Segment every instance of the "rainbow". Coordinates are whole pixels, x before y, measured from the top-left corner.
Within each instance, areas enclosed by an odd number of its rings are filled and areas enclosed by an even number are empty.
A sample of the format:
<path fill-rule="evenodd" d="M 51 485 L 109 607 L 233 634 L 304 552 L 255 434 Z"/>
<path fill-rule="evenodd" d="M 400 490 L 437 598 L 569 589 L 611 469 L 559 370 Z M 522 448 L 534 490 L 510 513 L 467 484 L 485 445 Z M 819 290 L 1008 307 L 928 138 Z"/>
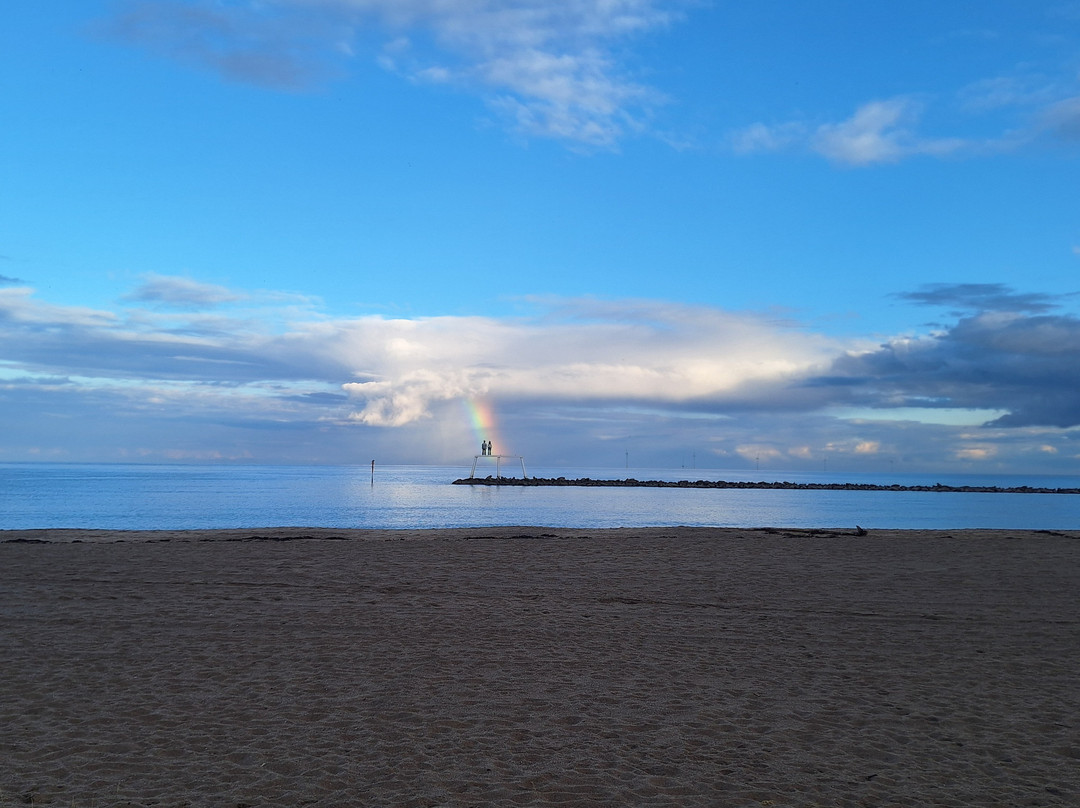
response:
<path fill-rule="evenodd" d="M 485 440 L 493 442 L 493 454 L 506 453 L 507 449 L 501 440 L 497 430 L 493 409 L 487 401 L 475 399 L 462 399 L 476 437 L 476 453 L 480 452 L 480 444 Z"/>

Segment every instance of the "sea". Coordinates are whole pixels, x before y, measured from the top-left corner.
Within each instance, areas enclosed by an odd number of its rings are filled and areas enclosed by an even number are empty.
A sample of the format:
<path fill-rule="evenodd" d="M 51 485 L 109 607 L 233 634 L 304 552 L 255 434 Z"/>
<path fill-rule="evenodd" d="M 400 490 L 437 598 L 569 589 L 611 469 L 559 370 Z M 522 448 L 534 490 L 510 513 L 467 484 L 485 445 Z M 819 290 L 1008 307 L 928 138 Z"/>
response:
<path fill-rule="evenodd" d="M 668 526 L 948 529 L 975 528 L 1080 530 L 1080 495 L 1072 494 L 726 489 L 543 487 L 508 487 L 453 485 L 453 480 L 470 476 L 472 463 L 460 466 L 331 466 L 0 463 L 0 529 L 78 528 L 124 530 L 302 527 L 420 529 L 515 525 L 586 528 Z M 632 468 L 528 468 L 529 477 L 660 480 L 719 480 L 761 482 L 869 483 L 873 484 L 1071 488 L 1080 487 L 1080 476 L 860 474 L 702 469 L 646 469 Z M 498 470 L 506 476 L 521 476 L 522 470 L 511 464 Z"/>

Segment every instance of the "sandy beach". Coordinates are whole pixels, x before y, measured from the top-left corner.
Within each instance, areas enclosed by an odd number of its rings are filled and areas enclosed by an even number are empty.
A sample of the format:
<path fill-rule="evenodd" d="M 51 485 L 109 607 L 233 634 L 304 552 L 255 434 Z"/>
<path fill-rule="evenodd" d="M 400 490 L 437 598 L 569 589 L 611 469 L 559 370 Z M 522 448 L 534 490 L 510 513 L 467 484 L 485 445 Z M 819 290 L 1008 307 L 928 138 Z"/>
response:
<path fill-rule="evenodd" d="M 0 806 L 393 806 L 1080 806 L 1080 531 L 888 531 L 677 528 L 589 530 L 514 527 L 437 531 L 251 530 L 199 532 L 0 531 Z"/>

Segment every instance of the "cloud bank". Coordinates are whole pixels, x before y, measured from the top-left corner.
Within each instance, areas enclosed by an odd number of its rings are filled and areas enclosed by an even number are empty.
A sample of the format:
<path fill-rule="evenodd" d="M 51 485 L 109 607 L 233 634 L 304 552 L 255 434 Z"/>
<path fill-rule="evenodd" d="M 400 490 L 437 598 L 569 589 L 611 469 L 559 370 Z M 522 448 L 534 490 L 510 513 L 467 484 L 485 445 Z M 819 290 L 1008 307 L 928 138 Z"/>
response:
<path fill-rule="evenodd" d="M 781 389 L 789 378 L 796 378 L 827 361 L 837 346 L 823 337 L 810 336 L 752 315 L 646 302 L 616 305 L 576 300 L 563 305 L 558 321 L 518 322 L 440 318 L 423 321 L 379 322 L 390 352 L 382 357 L 383 375 L 390 378 L 345 384 L 345 390 L 364 404 L 355 417 L 363 423 L 397 426 L 428 416 L 433 402 L 462 398 L 493 397 L 536 404 L 570 402 L 579 407 L 600 406 L 715 410 L 719 407 L 765 406 L 769 392 Z"/>
<path fill-rule="evenodd" d="M 1049 313 L 1056 305 L 1044 295 L 1016 293 L 998 284 L 934 285 L 906 296 L 923 303 L 968 311 L 954 325 L 927 337 L 893 340 L 872 351 L 847 355 L 834 361 L 831 375 L 820 382 L 845 388 L 855 402 L 872 407 L 916 407 L 1006 410 L 1006 414 L 992 421 L 989 426 L 1074 428 L 1080 425 L 1080 394 L 1075 383 L 1075 368 L 1080 366 L 1080 321 L 1073 315 Z"/>
<path fill-rule="evenodd" d="M 0 330 L 6 349 L 0 369 L 0 414 L 9 426 L 0 445 L 0 459 L 249 459 L 264 462 L 347 462 L 374 453 L 390 462 L 456 462 L 476 452 L 464 402 L 482 400 L 497 414 L 503 450 L 527 454 L 537 462 L 589 465 L 604 457 L 615 465 L 630 451 L 641 464 L 678 465 L 694 454 L 701 465 L 734 466 L 767 462 L 779 467 L 880 468 L 886 461 L 910 468 L 1055 468 L 1080 456 L 1080 396 L 1072 383 L 1080 355 L 1080 320 L 1048 297 L 991 285 L 936 285 L 904 294 L 914 303 L 961 311 L 959 319 L 928 334 L 898 336 L 883 342 L 837 340 L 769 315 L 649 301 L 537 300 L 531 317 L 331 318 L 289 296 L 233 291 L 189 279 L 151 276 L 109 311 L 49 305 L 25 287 L 0 289 Z"/>
<path fill-rule="evenodd" d="M 451 85 L 478 93 L 524 135 L 562 139 L 593 147 L 610 148 L 625 134 L 638 128 L 662 95 L 638 82 L 616 55 L 617 47 L 633 38 L 673 23 L 683 3 L 679 0 L 468 0 L 276 0 L 256 4 L 223 0 L 129 0 L 114 17 L 99 27 L 107 35 L 175 59 L 212 69 L 230 79 L 286 90 L 302 90 L 342 73 L 353 58 L 366 58 L 417 83 Z"/>

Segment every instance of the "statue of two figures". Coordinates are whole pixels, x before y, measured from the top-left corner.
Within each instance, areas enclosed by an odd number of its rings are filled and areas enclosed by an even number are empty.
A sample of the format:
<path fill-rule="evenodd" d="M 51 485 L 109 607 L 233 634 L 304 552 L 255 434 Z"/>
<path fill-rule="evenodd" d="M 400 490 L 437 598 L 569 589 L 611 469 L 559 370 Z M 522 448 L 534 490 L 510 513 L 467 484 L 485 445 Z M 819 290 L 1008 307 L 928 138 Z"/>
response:
<path fill-rule="evenodd" d="M 482 442 L 482 456 L 491 456 L 493 453 L 493 445 L 491 441 L 486 440 Z"/>

